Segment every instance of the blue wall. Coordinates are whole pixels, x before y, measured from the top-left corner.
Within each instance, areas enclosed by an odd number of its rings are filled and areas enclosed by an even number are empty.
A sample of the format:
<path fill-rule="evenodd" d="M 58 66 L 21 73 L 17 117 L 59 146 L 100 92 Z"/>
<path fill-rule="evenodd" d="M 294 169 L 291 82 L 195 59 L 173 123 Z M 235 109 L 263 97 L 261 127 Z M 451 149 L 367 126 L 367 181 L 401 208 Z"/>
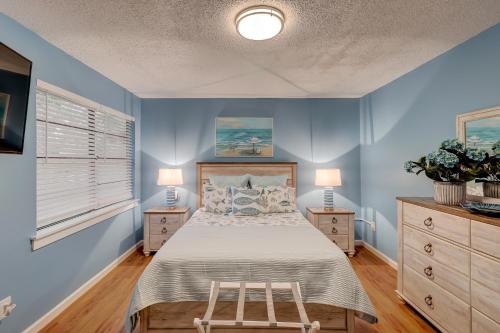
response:
<path fill-rule="evenodd" d="M 433 150 L 443 139 L 455 137 L 455 115 L 495 106 L 500 104 L 500 25 L 496 25 L 462 44 L 376 91 L 362 98 L 361 103 L 361 186 L 363 212 L 367 218 L 376 220 L 377 228 L 375 237 L 367 228 L 363 237 L 391 258 L 396 259 L 396 196 L 432 196 L 432 182 L 423 175 L 417 176 L 405 173 L 403 166 L 404 161 L 416 158 Z"/>
<path fill-rule="evenodd" d="M 214 157 L 215 121 L 216 116 L 267 116 L 274 117 L 274 159 L 253 159 L 245 158 L 240 161 L 298 161 L 298 205 L 303 211 L 306 205 L 315 206 L 322 205 L 322 190 L 314 186 L 314 174 L 316 168 L 327 167 L 337 167 L 342 170 L 343 186 L 336 189 L 336 205 L 359 211 L 360 195 L 359 100 L 355 99 L 143 99 L 142 104 L 142 193 L 143 209 L 164 204 L 165 196 L 164 189 L 155 184 L 159 168 L 177 165 L 183 169 L 185 183 L 179 191 L 181 195 L 181 205 L 187 204 L 196 208 L 196 170 L 195 166 L 197 161 L 239 161 L 234 159 Z"/>
<path fill-rule="evenodd" d="M 36 195 L 35 94 L 36 80 L 40 79 L 100 103 L 135 116 L 140 124 L 140 100 L 130 93 L 83 64 L 54 47 L 35 34 L 4 15 L 0 13 L 0 40 L 4 43 L 33 61 L 32 82 L 28 110 L 24 151 L 22 155 L 0 155 L 0 299 L 11 295 L 17 306 L 12 315 L 0 323 L 0 332 L 20 332 L 47 312 L 121 254 L 132 246 L 142 237 L 141 228 L 140 209 L 131 210 L 36 251 L 31 251 L 30 238 L 34 233 L 36 225 Z M 138 151 L 140 145 L 140 132 L 138 126 L 136 146 Z M 140 180 L 140 168 L 136 167 L 136 178 Z M 136 196 L 140 198 L 140 184 L 136 188 Z M 137 166 L 141 163 L 138 157 Z"/>
<path fill-rule="evenodd" d="M 183 167 L 185 183 L 180 190 L 182 205 L 187 204 L 195 208 L 196 161 L 237 161 L 214 157 L 214 129 L 216 116 L 273 116 L 275 121 L 275 157 L 258 161 L 299 161 L 298 188 L 299 208 L 321 205 L 321 190 L 314 186 L 314 169 L 325 167 L 337 167 L 342 169 L 343 186 L 336 189 L 335 199 L 338 206 L 349 207 L 378 223 L 375 236 L 368 230 L 362 230 L 363 238 L 392 258 L 396 258 L 396 196 L 432 196 L 431 182 L 423 177 L 405 174 L 402 167 L 403 162 L 430 151 L 443 139 L 455 136 L 455 116 L 459 114 L 500 104 L 500 24 L 494 27 L 380 89 L 360 99 L 148 99 L 142 100 L 58 49 L 4 15 L 0 13 L 0 40 L 33 61 L 33 72 L 23 155 L 0 155 L 0 299 L 11 295 L 18 306 L 12 315 L 0 323 L 0 332 L 19 332 L 43 315 L 122 253 L 142 238 L 141 209 L 129 211 L 32 253 L 29 240 L 35 231 L 36 215 L 35 101 L 34 94 L 36 79 L 40 79 L 136 117 L 136 149 L 135 192 L 137 198 L 142 198 L 143 209 L 164 204 L 165 190 L 155 185 L 158 168 L 177 166 Z"/>

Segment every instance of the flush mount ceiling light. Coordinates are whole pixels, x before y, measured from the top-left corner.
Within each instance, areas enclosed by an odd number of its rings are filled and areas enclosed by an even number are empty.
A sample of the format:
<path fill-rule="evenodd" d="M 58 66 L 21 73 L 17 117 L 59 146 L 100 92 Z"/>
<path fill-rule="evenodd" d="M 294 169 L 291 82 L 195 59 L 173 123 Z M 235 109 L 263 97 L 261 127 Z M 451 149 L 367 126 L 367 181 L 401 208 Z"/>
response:
<path fill-rule="evenodd" d="M 282 12 L 275 8 L 268 6 L 257 6 L 248 8 L 239 13 L 236 18 L 236 27 L 239 34 L 243 37 L 252 40 L 264 40 L 272 38 L 282 31 L 284 23 L 284 16 Z"/>

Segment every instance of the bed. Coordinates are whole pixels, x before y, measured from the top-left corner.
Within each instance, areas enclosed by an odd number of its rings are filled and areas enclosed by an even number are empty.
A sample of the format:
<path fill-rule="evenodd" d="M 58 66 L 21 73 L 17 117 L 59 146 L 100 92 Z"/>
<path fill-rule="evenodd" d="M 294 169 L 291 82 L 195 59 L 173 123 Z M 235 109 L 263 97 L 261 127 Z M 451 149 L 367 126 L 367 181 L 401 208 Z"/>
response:
<path fill-rule="evenodd" d="M 310 319 L 320 321 L 321 332 L 354 333 L 354 315 L 372 323 L 377 321 L 373 307 L 344 253 L 308 222 L 300 212 L 269 214 L 254 217 L 214 214 L 198 209 L 191 218 L 157 253 L 142 275 L 136 286 L 127 317 L 127 330 L 131 332 L 134 327 L 142 333 L 177 332 L 194 332 L 193 318 L 202 317 L 207 305 L 211 281 L 299 282 L 304 303 Z M 197 163 L 198 206 L 203 207 L 203 186 L 211 175 L 238 175 L 242 174 L 267 175 L 288 174 L 288 186 L 296 187 L 296 163 Z M 274 295 L 276 302 L 276 315 L 281 320 L 293 321 L 298 315 L 289 295 L 278 293 Z M 245 317 L 254 320 L 266 320 L 266 302 L 257 302 L 266 297 L 254 290 L 247 296 L 253 305 L 245 308 Z M 213 318 L 231 318 L 236 311 L 237 294 L 227 293 L 221 295 Z M 233 328 L 224 332 L 251 332 L 247 329 L 237 330 Z"/>

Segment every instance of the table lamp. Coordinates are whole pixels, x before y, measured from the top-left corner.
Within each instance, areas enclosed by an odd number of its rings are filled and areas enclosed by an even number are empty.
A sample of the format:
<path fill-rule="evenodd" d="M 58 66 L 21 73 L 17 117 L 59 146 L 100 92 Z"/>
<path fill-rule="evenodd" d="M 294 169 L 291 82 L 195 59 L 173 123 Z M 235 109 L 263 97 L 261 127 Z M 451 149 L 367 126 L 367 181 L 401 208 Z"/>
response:
<path fill-rule="evenodd" d="M 166 204 L 167 208 L 171 209 L 175 208 L 176 204 L 175 185 L 183 185 L 182 169 L 159 169 L 159 174 L 158 176 L 157 185 L 163 186 L 167 186 L 166 191 Z"/>
<path fill-rule="evenodd" d="M 315 186 L 320 186 L 324 187 L 324 210 L 333 210 L 333 186 L 341 186 L 341 176 L 340 169 L 316 169 Z"/>

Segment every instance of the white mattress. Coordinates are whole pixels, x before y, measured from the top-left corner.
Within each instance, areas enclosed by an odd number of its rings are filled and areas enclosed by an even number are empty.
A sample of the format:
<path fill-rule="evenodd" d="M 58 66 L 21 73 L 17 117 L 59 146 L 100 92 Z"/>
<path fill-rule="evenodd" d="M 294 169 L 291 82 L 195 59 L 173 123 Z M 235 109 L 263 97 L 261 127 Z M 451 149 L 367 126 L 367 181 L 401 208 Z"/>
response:
<path fill-rule="evenodd" d="M 165 302 L 194 301 L 208 301 L 211 280 L 227 281 L 278 282 L 299 282 L 305 303 L 327 304 L 354 310 L 358 316 L 370 322 L 376 322 L 376 314 L 370 301 L 344 253 L 326 237 L 306 220 L 300 212 L 261 215 L 257 217 L 240 217 L 232 215 L 218 215 L 198 210 L 186 224 L 159 250 L 138 281 L 129 309 L 129 324 L 133 322 L 137 312 L 153 304 Z M 226 299 L 234 299 L 235 295 L 226 294 Z M 260 296 L 255 294 L 256 299 Z"/>

